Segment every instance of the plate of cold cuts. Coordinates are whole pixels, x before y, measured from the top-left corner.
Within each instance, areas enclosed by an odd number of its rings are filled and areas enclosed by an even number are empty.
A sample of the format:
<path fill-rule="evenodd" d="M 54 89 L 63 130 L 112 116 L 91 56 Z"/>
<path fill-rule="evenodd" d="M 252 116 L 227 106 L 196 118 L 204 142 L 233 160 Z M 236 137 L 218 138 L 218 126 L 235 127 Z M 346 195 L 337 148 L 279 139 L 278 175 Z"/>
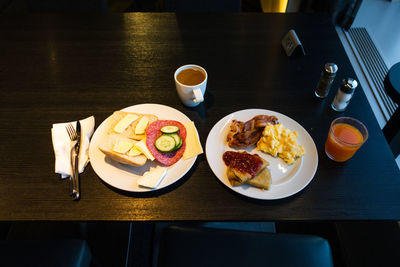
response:
<path fill-rule="evenodd" d="M 274 111 L 262 109 L 247 109 L 231 113 L 217 122 L 211 130 L 207 138 L 205 151 L 208 163 L 217 178 L 230 189 L 242 195 L 252 198 L 265 200 L 280 199 L 296 194 L 306 187 L 313 178 L 318 166 L 318 154 L 314 141 L 307 131 L 296 121 L 285 115 Z M 294 151 L 299 155 L 290 154 Z M 277 155 L 270 154 L 277 153 Z"/>
<path fill-rule="evenodd" d="M 146 192 L 160 189 L 168 186 L 174 183 L 183 177 L 191 168 L 196 160 L 197 156 L 186 159 L 180 157 L 177 161 L 175 157 L 161 159 L 162 163 L 156 159 L 152 161 L 148 160 L 143 166 L 133 166 L 116 161 L 107 156 L 99 150 L 99 146 L 106 140 L 112 122 L 111 115 L 100 124 L 94 133 L 90 144 L 89 153 L 90 161 L 93 168 L 97 175 L 106 183 L 116 188 L 131 192 Z M 154 122 L 148 126 L 147 131 L 150 135 L 148 139 L 158 137 L 151 130 L 157 130 L 162 127 L 165 121 L 173 121 L 177 124 L 182 125 L 191 121 L 185 114 L 173 108 L 164 105 L 156 104 L 139 104 L 122 109 L 121 111 L 134 113 L 149 114 L 157 116 L 161 123 Z M 158 167 L 167 168 L 165 174 L 155 188 L 144 187 L 138 184 L 138 180 L 151 170 L 157 169 Z M 153 153 L 159 153 L 152 148 L 148 149 Z M 184 142 L 184 137 L 181 136 Z"/>

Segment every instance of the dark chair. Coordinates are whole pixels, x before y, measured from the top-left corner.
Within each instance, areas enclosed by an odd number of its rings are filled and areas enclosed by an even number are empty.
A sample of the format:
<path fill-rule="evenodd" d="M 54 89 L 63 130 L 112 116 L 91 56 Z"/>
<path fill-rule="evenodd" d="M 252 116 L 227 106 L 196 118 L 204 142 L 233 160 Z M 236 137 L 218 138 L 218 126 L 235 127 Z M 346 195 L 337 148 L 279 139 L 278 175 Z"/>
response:
<path fill-rule="evenodd" d="M 194 267 L 199 266 L 277 266 L 282 267 L 286 266 L 329 267 L 333 267 L 333 262 L 330 247 L 327 241 L 320 237 L 308 235 L 283 234 L 273 233 L 215 229 L 200 227 L 176 226 L 169 226 L 163 230 L 159 249 L 158 266 L 163 267 L 169 266 L 173 267 L 188 266 Z"/>
<path fill-rule="evenodd" d="M 384 127 L 383 132 L 390 146 L 395 157 L 396 158 L 400 153 L 400 106 L 396 110 Z M 392 100 L 394 102 L 398 105 L 400 105 L 400 62 L 392 66 L 388 72 L 384 80 L 384 86 L 385 90 L 388 95 Z"/>
<path fill-rule="evenodd" d="M 60 267 L 89 267 L 91 262 L 91 253 L 86 241 L 82 240 L 69 240 L 0 240 L 0 255 L 1 261 L 0 265 L 6 267 L 22 266 L 27 267 L 32 266 L 51 267 L 55 266 Z"/>

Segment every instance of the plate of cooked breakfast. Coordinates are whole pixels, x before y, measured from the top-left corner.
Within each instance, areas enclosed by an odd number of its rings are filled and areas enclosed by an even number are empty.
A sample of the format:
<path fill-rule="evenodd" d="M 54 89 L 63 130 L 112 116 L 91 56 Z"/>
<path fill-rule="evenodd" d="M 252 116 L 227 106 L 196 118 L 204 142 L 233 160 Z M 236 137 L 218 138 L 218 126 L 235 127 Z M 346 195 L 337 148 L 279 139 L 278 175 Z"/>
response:
<path fill-rule="evenodd" d="M 164 105 L 154 104 L 141 104 L 132 106 L 113 112 L 96 130 L 91 140 L 89 151 L 90 162 L 95 172 L 103 181 L 112 186 L 119 189 L 132 192 L 146 192 L 161 189 L 177 181 L 187 173 L 193 165 L 198 155 L 203 152 L 195 125 L 185 114 L 173 108 Z"/>
<path fill-rule="evenodd" d="M 216 123 L 208 135 L 205 148 L 207 160 L 210 167 L 219 180 L 229 188 L 238 193 L 253 198 L 267 200 L 284 198 L 297 193 L 307 186 L 314 177 L 318 164 L 318 154 L 314 141 L 307 131 L 298 123 L 289 117 L 278 112 L 262 109 L 246 109 L 229 114 Z"/>

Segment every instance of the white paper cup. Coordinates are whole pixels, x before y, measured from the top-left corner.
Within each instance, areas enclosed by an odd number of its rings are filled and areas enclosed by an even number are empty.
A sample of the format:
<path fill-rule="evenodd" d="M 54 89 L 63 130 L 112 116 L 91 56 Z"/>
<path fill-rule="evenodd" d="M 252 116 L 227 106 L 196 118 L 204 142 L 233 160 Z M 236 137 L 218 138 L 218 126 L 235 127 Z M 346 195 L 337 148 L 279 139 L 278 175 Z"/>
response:
<path fill-rule="evenodd" d="M 175 71 L 174 78 L 177 92 L 182 102 L 185 106 L 192 107 L 196 106 L 204 101 L 204 96 L 208 79 L 208 75 L 205 69 L 197 65 L 190 64 L 182 66 Z M 206 78 L 199 84 L 195 85 L 187 85 L 183 84 L 177 80 L 178 74 L 182 71 L 189 68 L 196 69 L 202 71 Z"/>

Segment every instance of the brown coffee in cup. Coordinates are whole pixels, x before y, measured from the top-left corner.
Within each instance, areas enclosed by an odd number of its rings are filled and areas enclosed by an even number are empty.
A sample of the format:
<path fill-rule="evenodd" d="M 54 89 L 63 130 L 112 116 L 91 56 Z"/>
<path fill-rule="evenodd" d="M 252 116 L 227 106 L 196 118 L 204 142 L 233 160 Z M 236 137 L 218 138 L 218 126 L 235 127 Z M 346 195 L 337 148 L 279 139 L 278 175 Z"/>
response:
<path fill-rule="evenodd" d="M 191 107 L 195 107 L 200 103 L 204 101 L 204 95 L 206 90 L 208 75 L 205 69 L 200 66 L 192 64 L 188 64 L 178 68 L 174 73 L 174 77 L 175 85 L 178 95 L 180 99 L 185 106 Z"/>
<path fill-rule="evenodd" d="M 181 71 L 177 76 L 177 80 L 182 84 L 190 86 L 198 85 L 204 81 L 206 77 L 204 73 L 199 69 L 189 68 Z"/>

